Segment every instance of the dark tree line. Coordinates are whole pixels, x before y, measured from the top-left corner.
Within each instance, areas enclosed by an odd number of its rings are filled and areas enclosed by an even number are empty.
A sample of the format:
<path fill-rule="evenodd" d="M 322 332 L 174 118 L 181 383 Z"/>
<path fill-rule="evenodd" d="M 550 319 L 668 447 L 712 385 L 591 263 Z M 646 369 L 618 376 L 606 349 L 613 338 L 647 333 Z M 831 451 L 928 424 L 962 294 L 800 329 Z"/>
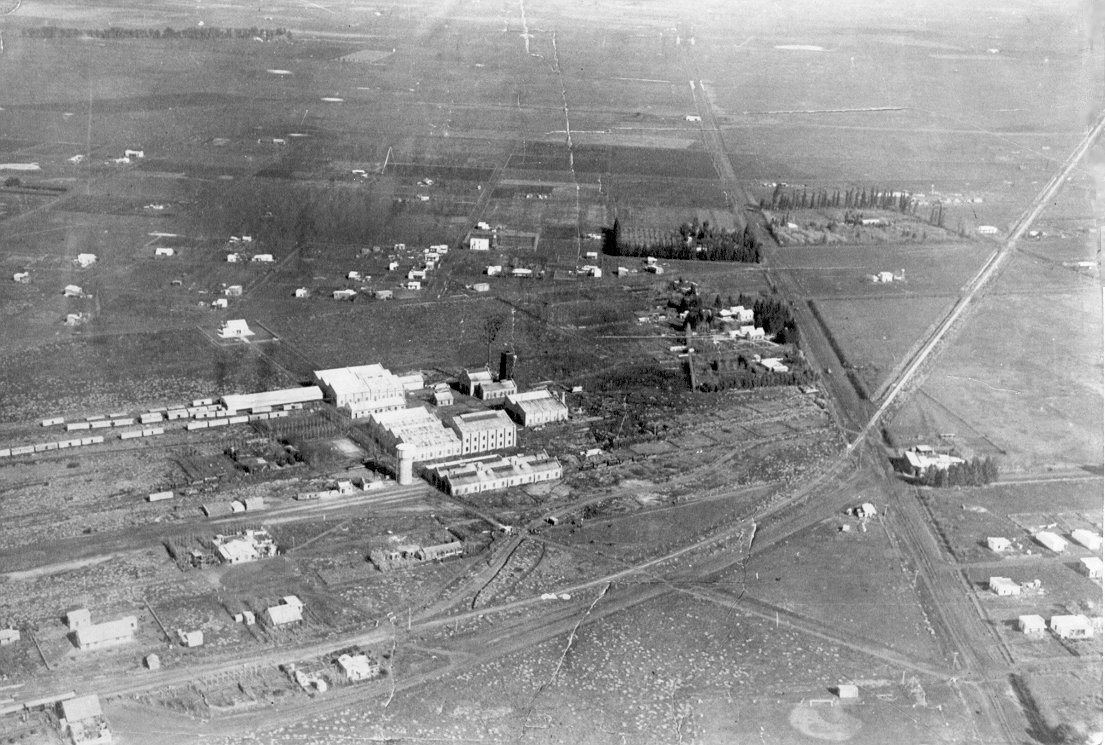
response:
<path fill-rule="evenodd" d="M 179 39 L 202 40 L 225 39 L 247 39 L 260 38 L 266 40 L 281 38 L 291 40 L 291 32 L 283 28 L 270 29 L 253 27 L 245 28 L 191 27 L 177 30 L 169 27 L 163 29 L 110 27 L 106 29 L 86 29 L 46 26 L 35 28 L 29 28 L 22 31 L 23 36 L 30 38 L 47 39 L 79 38 L 120 39 Z"/>
<path fill-rule="evenodd" d="M 797 324 L 794 319 L 789 306 L 779 299 L 769 297 L 755 300 L 752 304 L 754 315 L 755 325 L 764 329 L 766 335 L 772 338 L 778 343 L 798 345 L 800 339 Z M 740 304 L 747 307 L 746 302 L 751 299 L 742 294 Z"/>
<path fill-rule="evenodd" d="M 922 485 L 940 488 L 955 486 L 979 486 L 989 484 L 995 481 L 999 475 L 997 461 L 991 457 L 981 458 L 975 457 L 968 462 L 952 464 L 946 470 L 931 466 L 921 473 L 919 481 Z"/>
<path fill-rule="evenodd" d="M 776 372 L 760 369 L 750 360 L 743 355 L 738 355 L 736 359 L 713 359 L 704 373 L 696 375 L 696 387 L 698 391 L 711 392 L 734 389 L 745 390 L 767 387 L 805 385 L 814 382 L 815 376 L 811 370 L 805 366 L 785 372 Z"/>
<path fill-rule="evenodd" d="M 762 245 L 748 225 L 743 231 L 713 227 L 708 221 L 700 222 L 696 216 L 692 221 L 683 223 L 677 231 L 667 232 L 655 230 L 624 229 L 616 218 L 613 226 L 605 235 L 604 250 L 608 255 L 642 257 L 650 256 L 661 259 L 719 261 L 757 263 L 762 259 Z"/>
<path fill-rule="evenodd" d="M 896 210 L 905 214 L 915 214 L 918 207 L 918 201 L 906 192 L 894 190 L 864 189 L 846 189 L 843 193 L 838 189 L 831 192 L 823 189 L 812 191 L 804 188 L 799 191 L 796 187 L 786 192 L 781 184 L 777 184 L 770 199 L 761 199 L 760 204 L 761 208 L 776 211 L 783 211 L 793 209 L 813 209 L 832 208 Z"/>

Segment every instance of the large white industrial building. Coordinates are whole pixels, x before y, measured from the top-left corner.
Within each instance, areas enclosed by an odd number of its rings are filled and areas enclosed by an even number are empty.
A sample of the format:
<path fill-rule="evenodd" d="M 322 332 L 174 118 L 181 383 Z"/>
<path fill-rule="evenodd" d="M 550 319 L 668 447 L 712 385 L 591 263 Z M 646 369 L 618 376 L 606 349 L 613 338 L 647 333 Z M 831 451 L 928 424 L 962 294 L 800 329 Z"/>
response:
<path fill-rule="evenodd" d="M 557 479 L 563 475 L 563 468 L 557 460 L 543 452 L 535 455 L 518 455 L 507 457 L 483 456 L 454 461 L 427 467 L 425 473 L 428 480 L 451 495 L 458 496 Z"/>
<path fill-rule="evenodd" d="M 507 414 L 499 409 L 494 411 L 477 411 L 454 416 L 451 423 L 452 428 L 460 438 L 462 455 L 512 447 L 516 445 L 516 426 Z"/>
<path fill-rule="evenodd" d="M 504 407 L 511 417 L 523 427 L 533 427 L 553 422 L 564 421 L 568 419 L 569 410 L 564 402 L 547 389 L 541 389 L 515 394 L 508 396 Z"/>
<path fill-rule="evenodd" d="M 353 418 L 365 418 L 376 412 L 392 411 L 406 407 L 405 393 L 408 389 L 421 387 L 421 374 L 417 373 L 407 376 L 397 376 L 378 364 L 315 371 L 314 375 L 319 384 L 336 406 L 348 408 Z"/>
<path fill-rule="evenodd" d="M 405 452 L 412 461 L 417 461 L 451 457 L 461 454 L 461 441 L 453 430 L 448 428 L 423 406 L 371 413 L 367 427 L 376 441 L 390 454 L 398 457 L 398 445 L 407 445 Z"/>
<path fill-rule="evenodd" d="M 317 386 L 308 386 L 247 394 L 232 394 L 221 396 L 221 402 L 228 412 L 256 412 L 255 410 L 271 411 L 274 407 L 308 403 L 323 400 L 322 390 Z"/>

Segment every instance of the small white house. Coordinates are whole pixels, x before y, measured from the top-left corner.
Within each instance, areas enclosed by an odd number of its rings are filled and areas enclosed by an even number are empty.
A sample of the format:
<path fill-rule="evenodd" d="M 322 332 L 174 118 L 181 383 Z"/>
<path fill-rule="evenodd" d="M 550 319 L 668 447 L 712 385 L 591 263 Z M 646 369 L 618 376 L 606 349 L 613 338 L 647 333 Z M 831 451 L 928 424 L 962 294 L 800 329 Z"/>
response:
<path fill-rule="evenodd" d="M 79 286 L 70 284 L 65 287 L 62 294 L 66 297 L 83 297 L 84 293 L 82 288 Z"/>
<path fill-rule="evenodd" d="M 125 149 L 124 153 L 124 157 L 129 158 L 144 158 L 144 151 L 137 149 Z"/>
<path fill-rule="evenodd" d="M 344 654 L 336 660 L 346 680 L 351 683 L 370 679 L 380 674 L 379 666 L 371 661 L 365 654 L 354 655 Z"/>
<path fill-rule="evenodd" d="M 227 263 L 240 263 L 242 259 L 241 253 L 229 253 L 226 258 Z"/>
<path fill-rule="evenodd" d="M 333 292 L 333 298 L 336 300 L 353 300 L 357 294 L 355 290 L 349 289 L 340 289 Z"/>
<path fill-rule="evenodd" d="M 92 253 L 79 253 L 75 260 L 75 261 L 80 267 L 85 268 L 97 262 L 97 255 Z"/>
<path fill-rule="evenodd" d="M 228 309 L 228 301 L 225 297 L 223 298 L 217 298 L 211 302 L 210 306 L 214 309 Z"/>
<path fill-rule="evenodd" d="M 1019 595 L 1021 592 L 1021 586 L 1010 578 L 997 576 L 989 577 L 989 589 L 997 595 L 1002 597 Z"/>
<path fill-rule="evenodd" d="M 354 280 L 360 280 L 361 276 L 360 272 L 353 270 L 354 271 L 349 271 L 347 275 L 347 279 Z"/>
<path fill-rule="evenodd" d="M 511 276 L 516 277 L 521 277 L 526 278 L 533 277 L 533 270 L 526 268 L 516 268 L 511 270 Z"/>
<path fill-rule="evenodd" d="M 406 290 L 422 290 L 421 281 L 412 279 L 406 281 L 403 286 Z"/>
<path fill-rule="evenodd" d="M 398 269 L 399 265 L 399 261 L 390 261 L 388 265 L 388 271 L 394 271 Z"/>
<path fill-rule="evenodd" d="M 30 274 L 26 271 L 23 272 L 17 272 L 13 274 L 13 281 L 24 284 L 29 283 Z"/>
<path fill-rule="evenodd" d="M 175 255 L 175 249 L 170 247 L 155 247 L 155 257 L 171 257 Z"/>
<path fill-rule="evenodd" d="M 251 262 L 256 263 L 274 263 L 274 258 L 272 254 L 264 253 L 259 254 L 252 255 Z"/>
<path fill-rule="evenodd" d="M 243 287 L 240 285 L 228 285 L 224 290 L 223 294 L 227 297 L 238 297 L 242 296 L 243 292 Z"/>
<path fill-rule="evenodd" d="M 1092 637 L 1093 629 L 1090 621 L 1085 615 L 1080 614 L 1076 615 L 1060 615 L 1052 616 L 1049 624 L 1052 631 L 1057 636 L 1064 639 L 1079 639 Z"/>
<path fill-rule="evenodd" d="M 1101 550 L 1102 544 L 1102 538 L 1099 534 L 1087 529 L 1080 528 L 1072 531 L 1070 534 L 1071 539 L 1075 542 L 1091 551 L 1097 552 Z"/>
<path fill-rule="evenodd" d="M 1103 565 L 1102 559 L 1095 557 L 1084 557 L 1079 560 L 1079 570 L 1089 578 L 1101 578 Z"/>
<path fill-rule="evenodd" d="M 494 276 L 502 274 L 503 268 L 501 265 L 487 265 L 485 272 L 488 276 Z"/>
<path fill-rule="evenodd" d="M 472 286 L 472 290 L 476 292 L 490 292 L 490 284 L 485 282 L 480 283 L 474 283 Z"/>
<path fill-rule="evenodd" d="M 1010 550 L 1012 546 L 1011 542 L 1006 538 L 1002 537 L 987 537 L 986 542 L 988 549 L 994 552 L 1000 553 Z"/>
<path fill-rule="evenodd" d="M 469 245 L 469 249 L 475 251 L 490 251 L 490 238 L 474 236 L 470 238 Z"/>
<path fill-rule="evenodd" d="M 1031 614 L 1029 615 L 1022 615 L 1018 617 L 1017 627 L 1023 634 L 1043 634 L 1047 628 L 1044 620 L 1040 615 Z"/>
<path fill-rule="evenodd" d="M 305 298 L 309 297 L 309 292 L 308 288 L 303 287 L 297 288 L 294 292 L 294 297 L 299 298 Z"/>
<path fill-rule="evenodd" d="M 1039 531 L 1034 536 L 1035 540 L 1043 546 L 1056 553 L 1062 553 L 1066 550 L 1068 543 L 1057 534 L 1047 531 Z"/>
<path fill-rule="evenodd" d="M 988 225 L 982 225 L 977 228 L 979 234 L 984 235 L 996 235 L 998 232 L 998 228 L 994 226 Z"/>
<path fill-rule="evenodd" d="M 255 334 L 248 326 L 247 322 L 243 319 L 232 319 L 224 322 L 223 327 L 218 331 L 220 338 L 246 338 Z"/>

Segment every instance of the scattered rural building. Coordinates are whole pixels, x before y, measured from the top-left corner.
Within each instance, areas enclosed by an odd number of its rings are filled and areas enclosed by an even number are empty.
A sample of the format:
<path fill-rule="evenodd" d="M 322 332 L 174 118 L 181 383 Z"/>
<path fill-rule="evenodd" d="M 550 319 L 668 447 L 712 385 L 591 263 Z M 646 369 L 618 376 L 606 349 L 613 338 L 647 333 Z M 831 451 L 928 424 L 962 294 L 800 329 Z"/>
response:
<path fill-rule="evenodd" d="M 297 596 L 288 596 L 283 599 L 281 604 L 266 608 L 265 615 L 266 620 L 270 626 L 280 626 L 289 624 L 302 622 L 304 605 Z"/>
<path fill-rule="evenodd" d="M 872 281 L 875 283 L 892 283 L 895 278 L 892 272 L 886 271 L 881 271 L 871 276 Z"/>
<path fill-rule="evenodd" d="M 105 648 L 127 643 L 134 641 L 134 636 L 138 626 L 137 618 L 133 616 L 126 616 L 118 620 L 82 626 L 75 631 L 75 640 L 78 648 L 82 650 L 92 650 Z"/>
<path fill-rule="evenodd" d="M 1043 546 L 1056 553 L 1063 553 L 1066 549 L 1068 543 L 1058 535 L 1049 531 L 1040 531 L 1034 534 L 1035 540 Z"/>
<path fill-rule="evenodd" d="M 535 455 L 518 455 L 506 457 L 486 456 L 448 462 L 426 468 L 427 479 L 454 497 L 557 479 L 563 475 L 562 465 L 556 460 L 543 452 Z"/>
<path fill-rule="evenodd" d="M 263 529 L 248 529 L 237 534 L 228 536 L 216 535 L 213 541 L 219 556 L 228 564 L 233 565 L 274 557 L 277 553 L 277 545 L 271 535 Z"/>
<path fill-rule="evenodd" d="M 227 263 L 240 263 L 242 260 L 242 254 L 235 252 L 227 254 L 226 259 Z"/>
<path fill-rule="evenodd" d="M 984 235 L 995 235 L 999 232 L 997 227 L 989 225 L 980 225 L 977 229 L 979 234 Z"/>
<path fill-rule="evenodd" d="M 124 157 L 129 158 L 144 158 L 144 151 L 137 149 L 125 149 L 124 153 Z"/>
<path fill-rule="evenodd" d="M 259 253 L 261 254 L 256 254 L 251 257 L 251 262 L 256 263 L 274 263 L 274 258 L 272 254 L 264 253 Z"/>
<path fill-rule="evenodd" d="M 381 571 L 389 571 L 395 569 L 405 568 L 432 561 L 441 561 L 464 555 L 464 543 L 450 534 L 448 540 L 435 544 L 399 543 L 390 547 L 373 549 L 369 555 L 369 560 Z"/>
<path fill-rule="evenodd" d="M 521 278 L 529 278 L 533 277 L 534 273 L 532 269 L 526 268 L 513 268 L 511 271 L 511 276 Z"/>
<path fill-rule="evenodd" d="M 502 275 L 503 267 L 500 265 L 488 265 L 485 270 L 485 273 L 489 276 L 493 276 Z"/>
<path fill-rule="evenodd" d="M 91 614 L 87 608 L 80 608 L 70 611 L 66 615 L 66 623 L 69 631 L 75 631 L 81 628 L 87 627 L 92 625 Z"/>
<path fill-rule="evenodd" d="M 478 283 L 474 283 L 471 287 L 473 291 L 478 292 L 490 292 L 490 284 L 485 282 L 480 282 Z"/>
<path fill-rule="evenodd" d="M 1049 625 L 1052 632 L 1061 639 L 1079 639 L 1093 637 L 1093 627 L 1090 621 L 1085 615 L 1078 614 L 1076 615 L 1055 615 L 1050 618 Z"/>
<path fill-rule="evenodd" d="M 452 418 L 451 426 L 461 440 L 461 455 L 514 447 L 516 443 L 516 425 L 502 409 L 493 411 L 479 411 L 457 415 Z"/>
<path fill-rule="evenodd" d="M 397 457 L 399 453 L 398 446 L 405 445 L 404 452 L 411 462 L 456 456 L 461 453 L 461 443 L 455 432 L 447 427 L 424 406 L 417 406 L 412 408 L 373 412 L 369 417 L 368 430 L 384 450 Z"/>
<path fill-rule="evenodd" d="M 279 407 L 286 409 L 293 408 L 302 408 L 302 405 L 323 400 L 323 390 L 317 386 L 298 387 L 246 394 L 228 394 L 221 397 L 220 401 L 228 414 L 235 414 L 243 412 L 258 413 L 268 413 Z"/>
<path fill-rule="evenodd" d="M 1103 565 L 1102 559 L 1095 557 L 1082 557 L 1079 562 L 1079 569 L 1085 575 L 1090 578 L 1101 578 Z"/>
<path fill-rule="evenodd" d="M 150 670 L 159 670 L 161 666 L 160 656 L 155 653 L 151 653 L 146 656 L 143 661 L 146 668 Z"/>
<path fill-rule="evenodd" d="M 853 684 L 840 684 L 834 687 L 834 690 L 838 698 L 843 699 L 855 699 L 859 697 L 859 689 L 857 685 Z"/>
<path fill-rule="evenodd" d="M 379 289 L 374 291 L 374 296 L 378 299 L 384 300 L 392 298 L 394 294 L 392 290 Z"/>
<path fill-rule="evenodd" d="M 1025 634 L 1043 634 L 1046 629 L 1045 621 L 1041 616 L 1033 614 L 1023 615 L 1018 617 L 1017 625 L 1019 630 Z"/>
<path fill-rule="evenodd" d="M 406 387 L 403 379 L 378 364 L 365 365 L 314 371 L 314 376 L 320 387 L 335 406 L 347 408 L 354 419 L 367 417 L 374 413 L 401 409 L 406 406 Z"/>
<path fill-rule="evenodd" d="M 223 298 L 217 298 L 211 302 L 211 307 L 214 309 L 228 309 L 228 301 L 225 297 Z"/>
<path fill-rule="evenodd" d="M 349 300 L 350 301 L 354 300 L 357 294 L 356 290 L 348 289 L 341 289 L 333 291 L 332 295 L 333 299 L 341 301 Z"/>
<path fill-rule="evenodd" d="M 920 445 L 904 450 L 903 455 L 913 475 L 920 476 L 931 467 L 941 470 L 946 470 L 953 465 L 963 463 L 964 459 L 945 453 L 938 453 L 931 446 Z"/>
<path fill-rule="evenodd" d="M 98 259 L 96 254 L 90 253 L 79 253 L 74 261 L 81 267 L 86 268 L 97 262 Z"/>
<path fill-rule="evenodd" d="M 175 249 L 168 247 L 155 247 L 155 257 L 171 257 L 175 255 Z"/>
<path fill-rule="evenodd" d="M 986 542 L 988 549 L 994 552 L 1000 553 L 1010 550 L 1012 546 L 1011 542 L 1006 538 L 1002 537 L 987 537 Z"/>
<path fill-rule="evenodd" d="M 63 288 L 63 295 L 66 297 L 84 297 L 84 290 L 79 286 L 71 284 Z"/>
<path fill-rule="evenodd" d="M 112 741 L 112 734 L 102 711 L 98 697 L 94 693 L 65 699 L 60 702 L 58 714 L 60 730 L 68 733 L 72 745 L 109 745 Z"/>
<path fill-rule="evenodd" d="M 405 289 L 410 290 L 422 290 L 421 280 L 408 280 L 401 286 Z"/>
<path fill-rule="evenodd" d="M 156 492 L 148 494 L 147 501 L 152 502 L 171 500 L 174 495 L 173 491 L 170 490 L 166 491 Z"/>
<path fill-rule="evenodd" d="M 469 241 L 469 249 L 475 251 L 489 251 L 491 247 L 490 237 L 482 236 L 472 236 Z"/>
<path fill-rule="evenodd" d="M 1012 596 L 1021 594 L 1021 587 L 1018 583 L 1007 577 L 994 576 L 989 578 L 988 586 L 990 590 L 999 596 Z"/>
<path fill-rule="evenodd" d="M 243 319 L 232 319 L 224 322 L 218 333 L 219 337 L 224 339 L 241 338 L 246 338 L 255 334 L 248 326 L 247 322 Z"/>
<path fill-rule="evenodd" d="M 789 366 L 782 362 L 783 359 L 776 357 L 759 358 L 758 363 L 770 372 L 784 373 L 789 371 Z"/>
<path fill-rule="evenodd" d="M 1102 544 L 1102 537 L 1098 534 L 1090 530 L 1080 528 L 1072 531 L 1070 534 L 1071 539 L 1076 543 L 1092 551 L 1097 552 L 1101 550 Z"/>
<path fill-rule="evenodd" d="M 297 288 L 294 292 L 294 297 L 299 298 L 305 298 L 309 297 L 309 291 L 307 287 Z"/>
<path fill-rule="evenodd" d="M 15 643 L 21 641 L 21 633 L 18 629 L 12 628 L 0 629 L 0 646 L 7 646 Z"/>
<path fill-rule="evenodd" d="M 568 407 L 562 398 L 559 398 L 547 389 L 539 389 L 520 393 L 516 393 L 508 396 L 504 407 L 505 411 L 522 427 L 534 427 L 567 420 L 569 415 Z"/>
<path fill-rule="evenodd" d="M 193 648 L 203 646 L 204 642 L 203 630 L 185 631 L 177 629 L 177 634 L 179 641 L 184 647 Z"/>
<path fill-rule="evenodd" d="M 224 296 L 229 297 L 238 297 L 242 296 L 243 292 L 243 287 L 240 285 L 230 285 L 225 288 L 223 292 Z"/>
<path fill-rule="evenodd" d="M 27 270 L 23 272 L 17 272 L 13 274 L 13 281 L 24 284 L 29 283 L 30 279 L 30 274 Z"/>
<path fill-rule="evenodd" d="M 380 668 L 378 664 L 370 660 L 366 654 L 353 655 L 343 654 L 337 658 L 337 664 L 343 676 L 348 683 L 355 683 L 377 677 L 380 673 Z"/>

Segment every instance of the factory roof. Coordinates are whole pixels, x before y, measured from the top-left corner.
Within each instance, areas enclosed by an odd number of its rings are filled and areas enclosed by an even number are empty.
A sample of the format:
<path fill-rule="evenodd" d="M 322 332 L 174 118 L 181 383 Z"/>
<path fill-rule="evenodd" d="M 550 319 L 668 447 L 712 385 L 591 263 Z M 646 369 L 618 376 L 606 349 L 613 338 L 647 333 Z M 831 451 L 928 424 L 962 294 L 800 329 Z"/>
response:
<path fill-rule="evenodd" d="M 293 403 L 303 403 L 322 400 L 323 396 L 321 389 L 316 386 L 308 386 L 246 394 L 231 394 L 223 396 L 221 400 L 228 410 L 242 411 L 256 407 L 282 405 Z"/>
<path fill-rule="evenodd" d="M 71 723 L 79 722 L 103 715 L 97 694 L 90 694 L 69 699 L 61 702 L 62 718 Z"/>
<path fill-rule="evenodd" d="M 320 370 L 314 372 L 317 379 L 334 391 L 336 396 L 349 396 L 368 391 L 390 393 L 397 390 L 401 394 L 403 390 L 403 381 L 378 363 L 373 364 Z"/>
<path fill-rule="evenodd" d="M 417 406 L 411 408 L 372 413 L 371 418 L 378 425 L 388 431 L 402 443 L 413 445 L 420 448 L 458 443 L 457 435 L 451 430 L 445 427 L 442 422 L 423 406 Z"/>
<path fill-rule="evenodd" d="M 479 411 L 455 415 L 452 420 L 453 426 L 457 431 L 462 433 L 486 430 L 496 430 L 506 426 L 513 426 L 513 422 L 505 412 L 500 410 L 492 411 Z"/>
<path fill-rule="evenodd" d="M 539 389 L 518 393 L 507 396 L 507 402 L 512 405 L 518 406 L 529 412 L 562 410 L 567 407 L 547 389 Z"/>

